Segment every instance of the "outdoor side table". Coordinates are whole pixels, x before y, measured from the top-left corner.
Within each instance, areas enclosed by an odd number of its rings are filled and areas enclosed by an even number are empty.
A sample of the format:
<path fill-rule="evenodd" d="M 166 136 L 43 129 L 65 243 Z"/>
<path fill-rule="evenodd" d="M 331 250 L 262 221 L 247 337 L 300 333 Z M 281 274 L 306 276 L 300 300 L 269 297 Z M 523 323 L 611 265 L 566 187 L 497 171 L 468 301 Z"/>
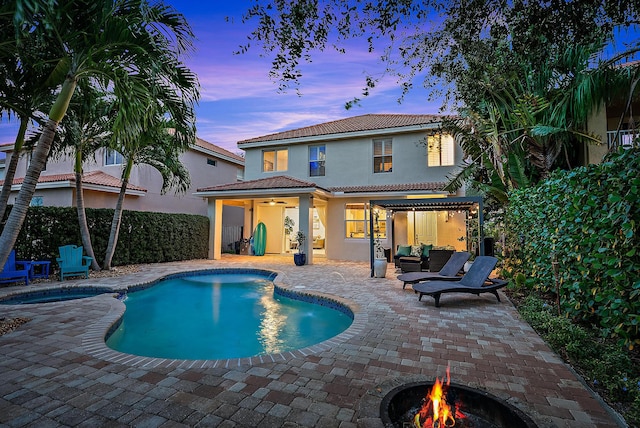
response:
<path fill-rule="evenodd" d="M 44 278 L 48 279 L 50 271 L 50 261 L 30 261 L 30 274 L 31 278 Z M 36 271 L 36 267 L 38 268 Z"/>

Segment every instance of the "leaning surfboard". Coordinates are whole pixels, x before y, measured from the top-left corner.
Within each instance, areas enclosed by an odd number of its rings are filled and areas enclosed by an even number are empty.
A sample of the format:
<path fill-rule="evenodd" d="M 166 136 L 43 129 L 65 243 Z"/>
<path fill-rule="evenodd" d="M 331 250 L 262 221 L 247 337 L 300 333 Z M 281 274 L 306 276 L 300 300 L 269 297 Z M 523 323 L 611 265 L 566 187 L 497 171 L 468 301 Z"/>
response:
<path fill-rule="evenodd" d="M 258 256 L 262 256 L 265 254 L 267 234 L 265 223 L 259 222 L 255 229 L 254 234 L 254 255 Z"/>

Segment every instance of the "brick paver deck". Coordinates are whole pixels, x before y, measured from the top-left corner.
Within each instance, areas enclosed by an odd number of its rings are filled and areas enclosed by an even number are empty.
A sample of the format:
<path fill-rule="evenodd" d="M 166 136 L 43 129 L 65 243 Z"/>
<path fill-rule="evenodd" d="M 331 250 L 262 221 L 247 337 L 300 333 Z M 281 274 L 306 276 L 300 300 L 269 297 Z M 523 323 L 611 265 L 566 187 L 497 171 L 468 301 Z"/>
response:
<path fill-rule="evenodd" d="M 0 317 L 29 317 L 33 320 L 9 334 L 0 336 L 0 425 L 13 427 L 100 426 L 178 427 L 183 426 L 260 427 L 382 427 L 378 408 L 383 395 L 400 383 L 443 376 L 449 364 L 453 382 L 485 390 L 509 401 L 529 414 L 542 427 L 613 427 L 624 425 L 576 376 L 521 318 L 505 296 L 500 304 L 492 295 L 447 294 L 442 297 L 442 308 L 435 308 L 431 298 L 420 303 L 410 289 L 403 290 L 390 264 L 386 278 L 370 278 L 368 264 L 319 260 L 312 266 L 295 267 L 291 257 L 226 256 L 217 261 L 196 261 L 151 265 L 142 272 L 114 278 L 80 280 L 0 288 L 0 295 L 51 286 L 90 285 L 123 286 L 149 282 L 170 273 L 187 270 L 226 267 L 259 267 L 279 272 L 278 283 L 291 289 L 324 293 L 344 299 L 356 311 L 355 325 L 336 338 L 301 351 L 249 359 L 213 361 L 158 360 L 117 353 L 104 346 L 103 333 L 125 308 L 121 302 L 107 295 L 73 301 L 19 306 L 0 306 Z"/>

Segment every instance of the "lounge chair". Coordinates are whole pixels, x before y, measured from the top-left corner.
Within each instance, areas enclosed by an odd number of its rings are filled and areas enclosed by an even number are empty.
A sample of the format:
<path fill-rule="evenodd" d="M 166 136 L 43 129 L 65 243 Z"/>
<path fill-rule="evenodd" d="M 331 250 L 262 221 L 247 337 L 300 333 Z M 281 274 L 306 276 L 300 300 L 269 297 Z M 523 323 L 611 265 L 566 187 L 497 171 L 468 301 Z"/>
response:
<path fill-rule="evenodd" d="M 406 285 L 412 285 L 425 280 L 442 280 L 457 281 L 463 278 L 458 274 L 470 257 L 470 253 L 466 252 L 454 252 L 439 272 L 410 272 L 402 274 L 397 277 L 398 280 L 403 281 L 403 289 L 405 289 Z"/>
<path fill-rule="evenodd" d="M 60 268 L 60 274 L 61 282 L 65 277 L 72 276 L 83 276 L 88 279 L 88 270 L 93 259 L 92 257 L 87 256 L 83 256 L 83 246 L 67 245 L 59 247 L 60 256 L 56 259 Z"/>
<path fill-rule="evenodd" d="M 15 250 L 12 250 L 0 274 L 0 283 L 8 283 L 25 281 L 25 285 L 29 285 L 30 266 L 29 262 L 23 261 L 16 261 L 15 256 Z"/>
<path fill-rule="evenodd" d="M 413 285 L 413 290 L 419 294 L 419 301 L 425 295 L 432 296 L 435 300 L 435 306 L 440 307 L 440 298 L 442 293 L 469 293 L 477 295 L 488 292 L 494 294 L 499 302 L 500 300 L 497 290 L 507 285 L 508 281 L 497 279 L 489 279 L 489 276 L 497 263 L 497 258 L 489 256 L 478 256 L 467 273 L 458 281 L 448 281 L 438 280 L 421 282 Z"/>

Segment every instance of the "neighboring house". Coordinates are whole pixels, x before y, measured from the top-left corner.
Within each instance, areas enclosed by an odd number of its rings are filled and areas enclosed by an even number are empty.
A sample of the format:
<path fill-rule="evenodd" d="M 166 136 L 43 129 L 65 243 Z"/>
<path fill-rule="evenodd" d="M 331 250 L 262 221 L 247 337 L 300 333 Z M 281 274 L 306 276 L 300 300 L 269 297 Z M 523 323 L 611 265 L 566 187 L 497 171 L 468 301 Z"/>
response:
<path fill-rule="evenodd" d="M 603 157 L 611 149 L 618 146 L 627 147 L 631 146 L 636 139 L 640 137 L 640 91 L 636 88 L 631 103 L 627 107 L 628 99 L 625 98 L 602 107 L 592 115 L 587 124 L 587 129 L 591 133 L 601 137 L 601 144 L 597 145 L 586 145 L 584 150 L 583 161 L 583 165 L 602 162 Z M 640 61 L 632 61 L 621 65 L 621 67 L 631 70 L 640 66 Z"/>
<path fill-rule="evenodd" d="M 194 196 L 195 189 L 206 185 L 230 183 L 241 181 L 244 173 L 244 158 L 198 138 L 185 153 L 181 154 L 181 161 L 190 173 L 191 186 L 185 193 L 177 194 L 171 189 L 162 195 L 162 180 L 160 172 L 145 164 L 135 166 L 131 174 L 123 208 L 127 210 L 207 215 L 207 201 L 201 197 Z M 122 156 L 113 150 L 100 150 L 84 165 L 83 184 L 85 206 L 89 208 L 114 208 L 121 186 Z M 73 172 L 73 158 L 69 154 L 56 157 L 50 156 L 45 168 L 42 172 L 31 205 L 52 206 L 75 206 L 75 176 Z M 26 172 L 30 156 L 30 152 L 23 152 L 20 157 L 12 188 L 9 204 L 14 202 Z M 242 210 L 230 211 L 228 225 L 243 226 Z M 13 144 L 0 145 L 0 151 L 6 153 L 7 166 L 13 153 Z"/>
<path fill-rule="evenodd" d="M 457 171 L 463 155 L 451 136 L 440 134 L 441 115 L 369 114 L 240 141 L 237 146 L 245 151 L 245 182 L 203 187 L 195 195 L 209 199 L 211 224 L 210 241 L 211 258 L 220 258 L 220 215 L 231 206 L 245 206 L 245 238 L 249 236 L 259 222 L 264 222 L 267 230 L 266 253 L 280 254 L 298 251 L 284 232 L 284 221 L 287 216 L 295 221 L 293 236 L 298 229 L 308 237 L 304 249 L 310 264 L 314 255 L 335 259 L 364 261 L 370 258 L 370 218 L 375 218 L 374 233 L 387 249 L 402 244 L 430 244 L 463 250 L 467 248 L 467 211 L 457 210 L 455 203 L 447 208 L 397 211 L 375 208 L 371 214 L 368 206 L 375 200 L 446 198 L 454 196 L 443 190 L 448 178 Z"/>

